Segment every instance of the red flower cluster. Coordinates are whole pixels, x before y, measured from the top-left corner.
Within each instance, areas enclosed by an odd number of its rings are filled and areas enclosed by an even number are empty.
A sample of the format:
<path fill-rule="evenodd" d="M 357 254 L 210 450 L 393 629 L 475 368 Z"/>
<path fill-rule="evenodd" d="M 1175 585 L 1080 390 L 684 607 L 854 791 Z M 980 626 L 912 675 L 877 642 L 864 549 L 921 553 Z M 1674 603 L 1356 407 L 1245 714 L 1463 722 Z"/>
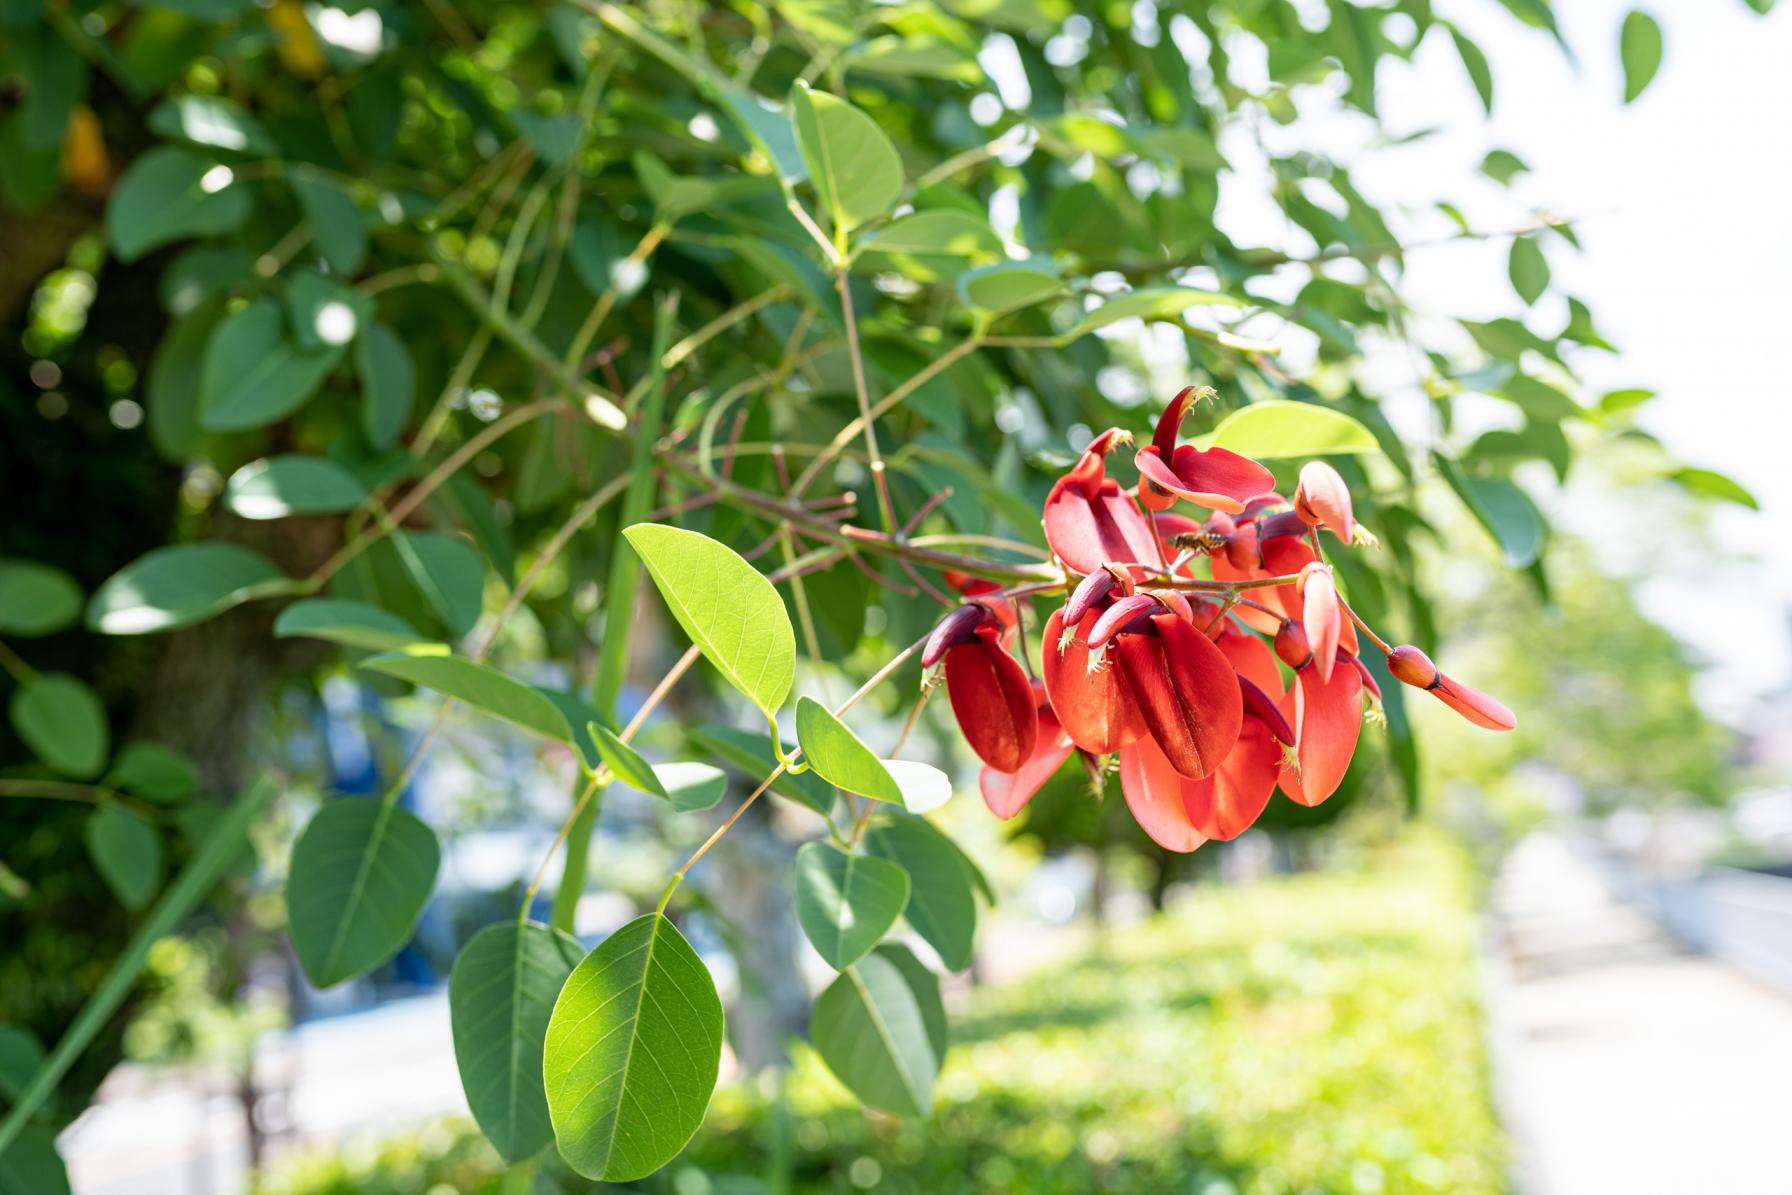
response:
<path fill-rule="evenodd" d="M 966 585 L 964 603 L 937 626 L 922 654 L 926 667 L 942 659 L 949 698 L 965 738 L 985 764 L 980 788 L 997 817 L 1015 816 L 1074 750 L 1093 758 L 1117 753 L 1122 791 L 1141 828 L 1167 849 L 1190 852 L 1207 839 L 1234 839 L 1257 820 L 1277 787 L 1300 805 L 1319 805 L 1339 787 L 1355 751 L 1368 694 L 1379 700 L 1378 684 L 1359 658 L 1358 624 L 1319 549 L 1321 527 L 1347 546 L 1357 538 L 1349 490 L 1336 470 L 1319 461 L 1303 467 L 1292 503 L 1273 492 L 1274 477 L 1263 465 L 1226 449 L 1177 444 L 1180 425 L 1196 396 L 1190 388 L 1166 409 L 1151 443 L 1135 454 L 1138 484 L 1131 493 L 1106 474 L 1105 456 L 1130 437 L 1118 428 L 1096 437 L 1073 468 L 1055 483 L 1044 506 L 1044 528 L 1054 553 L 1078 584 L 1045 624 L 1042 683 L 1035 683 L 1011 653 L 1020 626 L 1013 597 L 986 581 Z M 1390 647 L 1362 625 L 1398 680 L 1431 692 L 1478 726 L 1511 730 L 1515 718 L 1500 702 L 1445 677 L 1417 647 Z M 1180 499 L 1213 511 L 1203 524 L 1167 511 Z M 1200 578 L 1190 565 L 1200 554 L 1209 558 L 1211 579 Z"/>

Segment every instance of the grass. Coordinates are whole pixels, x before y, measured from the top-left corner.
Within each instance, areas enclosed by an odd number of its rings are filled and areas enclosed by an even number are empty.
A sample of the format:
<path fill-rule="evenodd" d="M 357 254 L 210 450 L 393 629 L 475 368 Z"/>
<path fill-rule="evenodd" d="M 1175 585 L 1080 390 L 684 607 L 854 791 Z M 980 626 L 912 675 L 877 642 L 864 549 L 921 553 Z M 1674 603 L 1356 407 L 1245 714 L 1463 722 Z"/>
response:
<path fill-rule="evenodd" d="M 1200 890 L 1151 924 L 1108 931 L 1098 949 L 1010 984 L 977 989 L 953 1018 L 953 1044 L 929 1124 L 864 1114 L 808 1051 L 801 1051 L 782 1102 L 746 1086 L 719 1092 L 704 1130 L 679 1161 L 642 1186 L 683 1195 L 869 1189 L 900 1194 L 1187 1192 L 1196 1195 L 1444 1192 L 1481 1195 L 1507 1191 L 1504 1144 L 1488 1095 L 1474 954 L 1475 919 L 1468 871 L 1459 854 L 1430 838 L 1414 838 L 1378 851 L 1357 869 Z M 269 1185 L 267 1195 L 400 1195 L 431 1190 L 422 1172 L 417 1186 Z M 459 1170 L 440 1191 L 503 1191 L 498 1182 L 474 1186 L 479 1154 L 458 1143 L 440 1155 Z M 558 1186 L 547 1173 L 537 1190 Z"/>

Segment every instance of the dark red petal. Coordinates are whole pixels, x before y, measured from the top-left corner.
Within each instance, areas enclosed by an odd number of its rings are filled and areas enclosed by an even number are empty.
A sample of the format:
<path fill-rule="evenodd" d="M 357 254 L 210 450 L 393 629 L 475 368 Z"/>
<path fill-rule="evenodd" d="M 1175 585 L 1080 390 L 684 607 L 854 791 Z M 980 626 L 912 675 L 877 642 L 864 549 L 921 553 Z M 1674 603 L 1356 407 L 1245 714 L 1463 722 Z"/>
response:
<path fill-rule="evenodd" d="M 1275 789 L 1283 756 L 1282 748 L 1268 728 L 1255 718 L 1246 717 L 1237 745 L 1218 769 L 1203 781 L 1186 781 L 1183 788 L 1185 808 L 1194 827 L 1210 840 L 1233 840 L 1250 827 L 1262 813 Z"/>
<path fill-rule="evenodd" d="M 1242 719 L 1242 699 L 1234 670 L 1219 649 L 1196 629 L 1173 614 L 1164 613 L 1150 619 L 1158 633 L 1121 635 L 1115 649 L 1118 665 L 1149 732 L 1178 771 L 1192 778 L 1204 777 L 1212 772 L 1235 745 Z"/>
<path fill-rule="evenodd" d="M 1055 482 L 1044 507 L 1044 527 L 1050 547 L 1073 572 L 1086 575 L 1110 561 L 1156 565 L 1158 557 L 1150 526 L 1131 499 L 1112 479 L 1103 481 L 1091 492 L 1085 492 L 1068 474 Z"/>
<path fill-rule="evenodd" d="M 1147 735 L 1119 752 L 1119 768 L 1123 795 L 1135 819 L 1148 836 L 1168 850 L 1186 854 L 1195 850 L 1205 839 L 1191 822 L 1183 797 L 1185 781 L 1155 742 Z"/>
<path fill-rule="evenodd" d="M 1296 731 L 1298 769 L 1284 766 L 1279 781 L 1284 792 L 1297 803 L 1310 806 L 1321 803 L 1335 792 L 1347 771 L 1358 740 L 1362 720 L 1361 677 L 1354 667 L 1336 667 L 1329 682 L 1321 680 L 1315 667 L 1302 668 L 1281 707 Z"/>
<path fill-rule="evenodd" d="M 1312 550 L 1303 540 L 1288 536 L 1277 536 L 1262 540 L 1260 548 L 1265 570 L 1270 576 L 1288 576 L 1298 574 L 1315 559 Z M 1290 617 L 1300 617 L 1302 613 L 1300 597 L 1295 586 L 1290 584 L 1271 588 L 1269 592 L 1274 595 L 1268 604 L 1281 607 Z"/>
<path fill-rule="evenodd" d="M 1115 577 L 1105 569 L 1096 569 L 1083 578 L 1072 593 L 1063 610 L 1064 621 L 1072 626 L 1080 624 L 1085 613 L 1107 603 L 1118 587 Z"/>
<path fill-rule="evenodd" d="M 1279 685 L 1272 691 L 1278 696 L 1274 696 L 1240 674 L 1238 678 L 1246 724 L 1255 719 L 1263 723 L 1275 737 L 1285 744 L 1295 745 L 1296 739 L 1294 731 L 1280 707 L 1280 700 L 1285 694 Z"/>
<path fill-rule="evenodd" d="M 1034 750 L 1018 772 L 1008 773 L 987 766 L 981 770 L 980 789 L 985 803 L 994 815 L 1005 820 L 1014 817 L 1061 766 L 1075 748 L 1049 707 L 1038 710 L 1038 735 Z"/>
<path fill-rule="evenodd" d="M 945 676 L 951 706 L 968 743 L 984 762 L 1001 772 L 1017 772 L 1033 752 L 1040 729 L 1031 685 L 1021 665 L 997 644 L 995 628 L 985 627 L 974 642 L 950 648 L 945 657 Z"/>
<path fill-rule="evenodd" d="M 1064 644 L 1062 611 L 1052 613 L 1044 629 L 1043 680 L 1058 722 L 1078 747 L 1097 755 L 1120 749 L 1144 734 L 1144 723 L 1118 672 L 1109 666 L 1091 673 L 1088 637 L 1099 615 L 1094 610 L 1086 613 L 1071 642 Z"/>
<path fill-rule="evenodd" d="M 1163 611 L 1163 605 L 1157 598 L 1148 594 L 1134 593 L 1121 598 L 1101 613 L 1091 627 L 1086 641 L 1091 649 L 1099 649 L 1106 645 L 1115 635 L 1133 628 L 1134 622 Z"/>
<path fill-rule="evenodd" d="M 952 611 L 937 624 L 924 646 L 921 661 L 923 667 L 932 667 L 950 647 L 970 643 L 975 637 L 976 628 L 984 623 L 988 616 L 984 609 L 976 605 L 964 605 Z"/>

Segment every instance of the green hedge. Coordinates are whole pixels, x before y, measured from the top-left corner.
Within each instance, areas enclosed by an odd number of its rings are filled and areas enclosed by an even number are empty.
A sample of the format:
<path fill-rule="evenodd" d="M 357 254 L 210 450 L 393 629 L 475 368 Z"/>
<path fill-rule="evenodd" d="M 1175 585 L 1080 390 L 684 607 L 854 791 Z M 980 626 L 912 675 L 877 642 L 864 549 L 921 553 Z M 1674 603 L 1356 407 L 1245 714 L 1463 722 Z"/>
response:
<path fill-rule="evenodd" d="M 782 1105 L 757 1089 L 735 1087 L 719 1094 L 705 1129 L 681 1161 L 641 1188 L 697 1195 L 755 1191 L 1014 1192 L 1191 1192 L 1200 1195 L 1269 1195 L 1282 1192 L 1447 1192 L 1463 1195 L 1506 1191 L 1504 1144 L 1490 1106 L 1478 1004 L 1471 881 L 1458 853 L 1430 839 L 1413 839 L 1345 870 L 1231 888 L 1206 888 L 1155 924 L 1108 930 L 1101 948 L 1016 983 L 977 990 L 954 1023 L 954 1046 L 929 1125 L 866 1116 L 811 1055 L 800 1058 Z M 312 1160 L 262 1188 L 263 1195 L 410 1195 L 531 1190 L 527 1182 L 505 1188 L 493 1176 L 494 1160 L 466 1142 L 440 1137 L 359 1157 Z M 535 1190 L 591 1190 L 544 1172 Z"/>

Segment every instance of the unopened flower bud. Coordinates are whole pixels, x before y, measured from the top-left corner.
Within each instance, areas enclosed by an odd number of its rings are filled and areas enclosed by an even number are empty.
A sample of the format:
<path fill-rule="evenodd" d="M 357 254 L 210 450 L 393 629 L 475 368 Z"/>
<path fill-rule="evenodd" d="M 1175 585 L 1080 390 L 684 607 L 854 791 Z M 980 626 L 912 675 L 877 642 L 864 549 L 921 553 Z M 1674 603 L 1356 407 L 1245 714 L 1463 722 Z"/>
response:
<path fill-rule="evenodd" d="M 1304 629 L 1298 621 L 1287 619 L 1276 632 L 1274 644 L 1276 653 L 1283 663 L 1298 671 L 1312 661 L 1313 655 Z"/>

